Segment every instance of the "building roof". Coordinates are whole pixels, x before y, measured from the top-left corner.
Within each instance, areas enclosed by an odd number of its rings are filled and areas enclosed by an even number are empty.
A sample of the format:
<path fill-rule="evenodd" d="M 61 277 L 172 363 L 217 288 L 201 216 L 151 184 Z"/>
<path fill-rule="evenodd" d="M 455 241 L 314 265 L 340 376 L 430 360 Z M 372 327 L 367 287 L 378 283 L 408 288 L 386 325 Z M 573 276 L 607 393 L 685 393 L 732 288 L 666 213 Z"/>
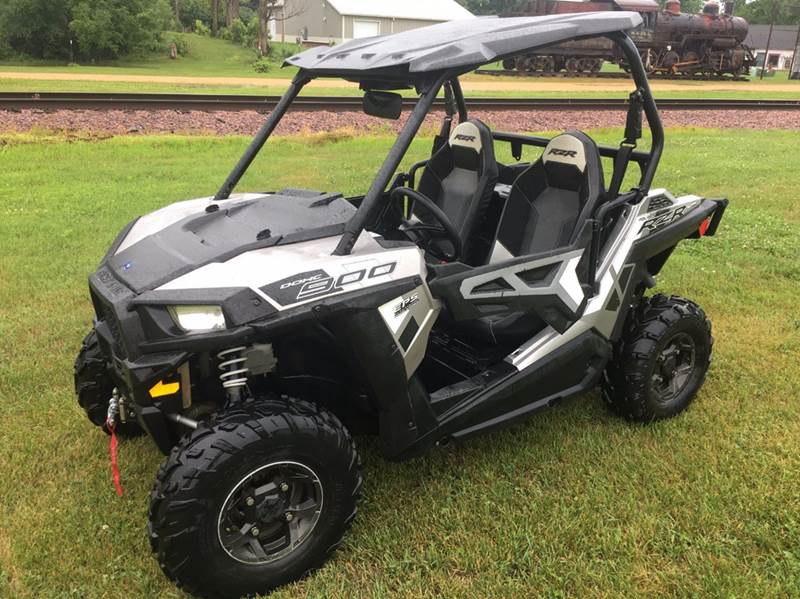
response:
<path fill-rule="evenodd" d="M 654 0 L 614 0 L 614 4 L 623 10 L 628 10 L 650 12 L 655 12 L 660 10 L 660 4 Z"/>
<path fill-rule="evenodd" d="M 328 0 L 329 4 L 341 15 L 408 19 L 440 22 L 474 17 L 473 14 L 454 0 Z"/>
<path fill-rule="evenodd" d="M 319 75 L 348 76 L 366 75 L 372 72 L 399 79 L 405 72 L 420 73 L 453 68 L 472 68 L 535 48 L 555 44 L 579 37 L 594 36 L 631 29 L 641 24 L 642 18 L 638 13 L 621 11 L 592 12 L 529 17 L 503 18 L 485 17 L 446 22 L 394 34 L 353 40 L 333 47 L 311 48 L 287 59 L 287 63 Z"/>
<path fill-rule="evenodd" d="M 798 32 L 798 25 L 774 25 L 770 46 L 770 51 L 794 51 Z M 754 50 L 764 50 L 766 49 L 770 26 L 758 24 L 750 24 L 747 38 L 744 43 Z"/>

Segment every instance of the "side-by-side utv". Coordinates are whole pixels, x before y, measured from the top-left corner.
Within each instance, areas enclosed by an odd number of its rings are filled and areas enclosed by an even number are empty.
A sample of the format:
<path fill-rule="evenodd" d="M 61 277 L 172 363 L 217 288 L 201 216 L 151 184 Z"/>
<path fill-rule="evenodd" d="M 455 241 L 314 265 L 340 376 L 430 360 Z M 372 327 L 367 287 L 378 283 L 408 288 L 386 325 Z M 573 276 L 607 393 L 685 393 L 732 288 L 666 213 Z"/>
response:
<path fill-rule="evenodd" d="M 609 408 L 630 420 L 648 422 L 684 411 L 703 383 L 713 348 L 709 321 L 699 307 L 687 299 L 645 294 L 679 241 L 715 234 L 728 201 L 650 189 L 665 143 L 662 126 L 637 49 L 625 32 L 641 24 L 637 12 L 608 12 L 525 18 L 477 18 L 305 51 L 286 60 L 299 72 L 216 196 L 176 203 L 135 219 L 121 232 L 89 281 L 96 319 L 75 363 L 77 399 L 93 423 L 123 437 L 146 432 L 167 456 L 150 498 L 149 537 L 161 568 L 176 584 L 197 595 L 219 597 L 265 592 L 318 568 L 338 545 L 355 514 L 362 481 L 352 434 L 376 434 L 383 454 L 393 460 L 413 457 L 434 447 L 506 425 L 599 384 Z M 550 139 L 494 130 L 469 115 L 458 77 L 479 66 L 556 43 L 597 36 L 610 38 L 627 58 L 634 82 L 621 146 L 599 146 L 585 133 L 569 130 Z M 233 189 L 306 82 L 330 76 L 360 83 L 368 115 L 399 118 L 404 100 L 397 91 L 415 89 L 419 98 L 364 196 L 298 189 L 232 195 Z M 402 159 L 441 91 L 447 114 L 427 160 L 399 173 Z M 637 148 L 645 113 L 652 137 L 649 152 Z M 638 186 L 622 189 L 628 167 L 639 169 Z M 509 144 L 512 164 L 498 162 L 494 147 Z M 314 170 L 311 149 L 297 161 Z M 540 156 L 533 162 L 522 162 L 523 149 Z"/>

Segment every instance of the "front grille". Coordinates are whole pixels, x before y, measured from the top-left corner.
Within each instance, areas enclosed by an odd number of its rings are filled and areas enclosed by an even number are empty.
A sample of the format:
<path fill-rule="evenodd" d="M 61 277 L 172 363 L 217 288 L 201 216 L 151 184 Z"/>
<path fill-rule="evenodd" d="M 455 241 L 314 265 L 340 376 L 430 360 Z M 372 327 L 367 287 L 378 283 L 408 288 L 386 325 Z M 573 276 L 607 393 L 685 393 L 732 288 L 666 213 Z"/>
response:
<path fill-rule="evenodd" d="M 123 339 L 117 318 L 112 308 L 104 305 L 103 308 L 103 317 L 102 319 L 108 327 L 114 341 L 115 349 L 115 354 L 121 355 L 123 357 L 125 356 Z"/>
<path fill-rule="evenodd" d="M 127 357 L 120 326 L 112 305 L 105 300 L 100 293 L 95 292 L 92 288 L 91 293 L 96 315 L 98 319 L 99 323 L 105 324 L 109 331 L 113 341 L 112 354 L 123 358 Z"/>

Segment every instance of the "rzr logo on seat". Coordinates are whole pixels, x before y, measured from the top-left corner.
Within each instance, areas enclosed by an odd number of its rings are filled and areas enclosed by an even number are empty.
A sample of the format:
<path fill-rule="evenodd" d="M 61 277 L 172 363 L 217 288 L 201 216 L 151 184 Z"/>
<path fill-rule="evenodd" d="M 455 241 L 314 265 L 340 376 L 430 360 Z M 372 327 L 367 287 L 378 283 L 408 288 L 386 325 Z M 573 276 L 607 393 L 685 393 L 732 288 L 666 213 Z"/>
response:
<path fill-rule="evenodd" d="M 566 150 L 555 148 L 551 148 L 547 155 L 552 155 L 568 157 L 574 158 L 577 157 L 577 151 L 573 150 Z"/>
<path fill-rule="evenodd" d="M 646 220 L 642 225 L 639 231 L 639 234 L 647 235 L 660 228 L 672 222 L 682 216 L 686 210 L 687 206 L 680 206 L 673 210 L 664 212 Z"/>
<path fill-rule="evenodd" d="M 456 134 L 454 137 L 455 140 L 465 141 L 469 142 L 473 142 L 476 140 L 475 136 L 471 136 L 463 134 Z"/>

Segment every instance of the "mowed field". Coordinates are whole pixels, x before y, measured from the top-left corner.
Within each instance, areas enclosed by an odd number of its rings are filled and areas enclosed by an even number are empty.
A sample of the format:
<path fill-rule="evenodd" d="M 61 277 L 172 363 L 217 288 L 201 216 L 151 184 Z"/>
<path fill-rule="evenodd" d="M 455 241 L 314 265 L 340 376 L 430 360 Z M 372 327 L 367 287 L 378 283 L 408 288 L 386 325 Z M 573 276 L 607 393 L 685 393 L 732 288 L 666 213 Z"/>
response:
<path fill-rule="evenodd" d="M 714 322 L 715 353 L 708 379 L 692 408 L 678 418 L 647 426 L 631 425 L 610 415 L 595 391 L 575 398 L 518 426 L 401 464 L 382 462 L 371 439 L 358 440 L 365 464 L 364 500 L 352 530 L 332 561 L 318 573 L 273 595 L 280 598 L 299 597 L 797 597 L 800 592 L 800 297 L 800 164 L 796 131 L 670 130 L 657 184 L 678 192 L 730 197 L 731 204 L 716 238 L 681 244 L 659 278 L 659 290 L 694 298 Z M 107 437 L 90 425 L 72 397 L 72 360 L 93 319 L 85 281 L 121 227 L 133 217 L 176 200 L 212 194 L 247 143 L 244 138 L 180 137 L 122 137 L 104 140 L 0 136 L 0 588 L 0 598 L 180 597 L 150 555 L 145 528 L 148 492 L 162 457 L 146 438 L 120 444 L 120 459 L 125 495 L 118 499 L 111 485 Z M 364 189 L 391 143 L 390 137 L 327 136 L 282 138 L 269 143 L 240 188 L 253 190 L 303 186 L 354 193 Z M 414 144 L 409 162 L 429 153 L 430 138 Z M 619 129 L 591 132 L 607 143 L 622 139 Z"/>
<path fill-rule="evenodd" d="M 172 61 L 164 53 L 94 64 L 66 64 L 57 61 L 27 60 L 0 60 L 0 92 L 111 92 L 278 95 L 283 93 L 289 80 L 298 70 L 293 67 L 282 68 L 283 56 L 298 49 L 292 44 L 274 43 L 274 51 L 268 60 L 269 70 L 259 74 L 253 69 L 254 51 L 227 41 L 193 34 L 180 34 L 187 44 L 188 54 Z M 461 78 L 465 92 L 470 97 L 626 97 L 632 87 L 629 79 L 620 79 L 487 76 L 470 73 Z M 657 98 L 780 99 L 794 99 L 800 96 L 800 81 L 788 81 L 786 72 L 778 72 L 775 76 L 747 81 L 731 81 L 653 80 L 652 84 Z M 320 79 L 311 83 L 303 93 L 308 95 L 360 95 L 358 85 L 339 80 Z M 617 66 L 607 63 L 603 69 L 607 72 L 620 72 Z M 499 63 L 487 68 L 499 68 Z"/>

